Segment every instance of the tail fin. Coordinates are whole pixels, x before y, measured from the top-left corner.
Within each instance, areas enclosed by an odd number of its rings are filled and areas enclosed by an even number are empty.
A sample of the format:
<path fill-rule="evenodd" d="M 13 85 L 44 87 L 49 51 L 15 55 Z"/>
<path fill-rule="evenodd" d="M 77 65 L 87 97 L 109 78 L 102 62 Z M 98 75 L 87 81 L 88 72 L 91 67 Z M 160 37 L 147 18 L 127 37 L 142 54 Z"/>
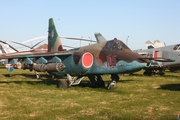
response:
<path fill-rule="evenodd" d="M 155 40 L 154 43 L 154 47 L 156 48 L 160 47 L 164 47 L 165 45 L 165 44 L 160 42 L 159 40 Z"/>
<path fill-rule="evenodd" d="M 104 42 L 107 41 L 101 34 L 102 33 L 97 32 L 95 33 L 94 34 L 98 43 Z"/>
<path fill-rule="evenodd" d="M 150 41 L 148 40 L 146 43 L 146 49 L 153 49 L 154 48 L 154 44 Z"/>
<path fill-rule="evenodd" d="M 56 30 L 55 24 L 54 23 L 53 18 L 50 18 L 49 21 L 49 26 L 48 30 L 49 28 L 48 33 L 48 52 L 52 52 L 63 51 L 62 42 L 61 44 L 60 37 L 59 38 L 58 34 Z"/>

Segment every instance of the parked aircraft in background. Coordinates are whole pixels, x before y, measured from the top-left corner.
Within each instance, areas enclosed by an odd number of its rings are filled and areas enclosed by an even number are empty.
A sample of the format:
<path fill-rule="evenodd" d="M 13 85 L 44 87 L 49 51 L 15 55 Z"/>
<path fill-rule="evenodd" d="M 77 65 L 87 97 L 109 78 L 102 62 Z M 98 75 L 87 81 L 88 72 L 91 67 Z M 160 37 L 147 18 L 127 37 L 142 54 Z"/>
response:
<path fill-rule="evenodd" d="M 180 70 L 180 44 L 171 45 L 167 46 L 164 46 L 166 45 L 159 42 L 161 41 L 155 41 L 157 45 L 156 46 L 151 44 L 148 40 L 146 43 L 147 48 L 150 48 L 148 49 L 140 50 L 136 50 L 132 51 L 140 54 L 143 56 L 148 57 L 153 57 L 155 58 L 160 57 L 167 58 L 175 60 L 174 62 L 163 62 L 153 61 L 152 66 L 153 67 L 146 68 L 144 72 L 144 75 L 151 75 L 156 74 L 163 75 L 165 74 L 164 71 L 167 67 L 170 71 L 173 71 Z"/>
<path fill-rule="evenodd" d="M 155 48 L 162 47 L 166 46 L 165 43 L 161 43 L 159 40 L 155 40 L 153 44 L 152 42 L 148 40 L 145 44 L 146 44 L 146 49 L 150 49 Z"/>
<path fill-rule="evenodd" d="M 17 50 L 11 46 L 7 44 L 6 45 L 3 41 L 1 42 L 0 40 L 0 55 L 3 54 L 10 53 L 17 52 Z M 1 60 L 0 61 L 0 65 L 3 65 L 5 61 L 5 59 Z"/>
<path fill-rule="evenodd" d="M 17 50 L 11 46 L 0 40 L 0 54 L 6 53 L 10 53 L 17 52 Z"/>
<path fill-rule="evenodd" d="M 15 64 L 20 60 L 23 65 L 25 69 L 33 70 L 37 72 L 46 72 L 53 76 L 60 76 L 62 77 L 67 76 L 68 82 L 64 80 L 59 80 L 58 86 L 65 88 L 69 86 L 79 84 L 83 77 L 87 76 L 95 87 L 104 87 L 105 85 L 101 75 L 107 74 L 111 74 L 111 81 L 108 85 L 107 89 L 114 89 L 114 87 L 119 78 L 116 74 L 123 73 L 129 73 L 141 70 L 149 66 L 150 62 L 149 58 L 145 58 L 138 54 L 131 51 L 122 41 L 115 38 L 111 40 L 90 45 L 69 50 L 64 50 L 61 42 L 57 32 L 52 18 L 49 19 L 48 42 L 49 47 L 48 48 L 48 52 L 32 52 L 24 53 L 26 52 L 21 53 L 19 52 L 15 54 L 5 54 L 0 56 L 0 59 L 7 59 L 9 64 Z M 77 76 L 77 78 L 73 79 L 74 76 Z"/>

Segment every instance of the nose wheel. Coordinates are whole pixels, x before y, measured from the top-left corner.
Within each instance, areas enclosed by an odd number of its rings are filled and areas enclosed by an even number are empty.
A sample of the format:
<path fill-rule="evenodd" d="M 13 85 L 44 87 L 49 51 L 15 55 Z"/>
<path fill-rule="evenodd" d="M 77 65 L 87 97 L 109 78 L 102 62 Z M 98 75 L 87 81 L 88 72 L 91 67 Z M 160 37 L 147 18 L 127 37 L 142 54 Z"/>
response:
<path fill-rule="evenodd" d="M 108 85 L 107 89 L 110 90 L 114 90 L 115 84 L 116 86 L 116 81 L 111 81 Z"/>
<path fill-rule="evenodd" d="M 57 84 L 57 88 L 68 88 L 68 84 L 66 80 L 59 80 Z"/>
<path fill-rule="evenodd" d="M 118 74 L 111 74 L 111 79 L 112 81 L 108 84 L 107 89 L 110 90 L 114 90 L 116 84 L 119 80 L 119 78 Z"/>

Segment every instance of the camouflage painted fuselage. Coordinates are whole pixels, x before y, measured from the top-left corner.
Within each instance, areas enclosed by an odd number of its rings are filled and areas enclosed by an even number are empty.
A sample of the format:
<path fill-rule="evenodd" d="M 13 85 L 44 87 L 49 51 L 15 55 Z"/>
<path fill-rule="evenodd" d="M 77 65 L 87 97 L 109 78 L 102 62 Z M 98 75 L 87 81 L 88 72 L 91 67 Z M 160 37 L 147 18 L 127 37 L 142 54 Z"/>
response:
<path fill-rule="evenodd" d="M 88 52 L 92 54 L 93 56 L 93 62 L 92 66 L 83 73 L 82 72 L 79 67 L 80 64 L 82 63 L 78 62 L 71 62 L 67 60 L 62 61 L 65 65 L 66 67 L 62 73 L 67 74 L 67 73 L 73 75 L 79 75 L 98 74 L 113 74 L 124 73 L 128 73 L 141 70 L 141 69 L 145 68 L 148 61 L 144 62 L 140 61 L 141 60 L 137 59 L 142 57 L 138 54 L 134 53 L 121 41 L 115 39 L 115 40 L 110 41 L 92 45 L 88 46 L 82 47 L 75 51 L 73 51 L 74 53 L 81 52 Z M 75 63 L 79 63 L 77 64 L 73 64 Z M 76 59 L 73 60 L 76 61 Z"/>

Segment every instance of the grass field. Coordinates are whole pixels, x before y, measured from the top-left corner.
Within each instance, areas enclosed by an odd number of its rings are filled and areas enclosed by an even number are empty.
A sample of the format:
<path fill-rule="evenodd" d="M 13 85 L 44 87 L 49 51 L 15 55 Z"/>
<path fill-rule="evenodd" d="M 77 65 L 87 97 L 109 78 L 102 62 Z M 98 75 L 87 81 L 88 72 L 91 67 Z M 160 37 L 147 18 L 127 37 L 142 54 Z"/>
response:
<path fill-rule="evenodd" d="M 166 76 L 159 76 L 157 75 L 149 77 L 142 75 L 142 71 L 138 72 L 131 76 L 125 75 L 119 75 L 122 80 L 116 84 L 115 90 L 110 91 L 102 88 L 92 88 L 90 83 L 86 77 L 84 79 L 80 86 L 76 86 L 65 89 L 60 89 L 56 88 L 56 80 L 52 80 L 47 78 L 43 76 L 41 80 L 35 79 L 34 72 L 30 72 L 27 70 L 16 70 L 13 72 L 9 73 L 4 69 L 0 68 L 0 120 L 12 119 L 19 120 L 32 120 L 67 120 L 65 119 L 74 120 L 117 120 L 121 119 L 125 120 L 134 119 L 140 120 L 145 119 L 156 120 L 169 119 L 176 120 L 178 115 L 180 114 L 180 73 L 174 73 L 166 72 Z M 110 77 L 109 75 L 104 75 L 103 78 L 107 85 Z"/>

